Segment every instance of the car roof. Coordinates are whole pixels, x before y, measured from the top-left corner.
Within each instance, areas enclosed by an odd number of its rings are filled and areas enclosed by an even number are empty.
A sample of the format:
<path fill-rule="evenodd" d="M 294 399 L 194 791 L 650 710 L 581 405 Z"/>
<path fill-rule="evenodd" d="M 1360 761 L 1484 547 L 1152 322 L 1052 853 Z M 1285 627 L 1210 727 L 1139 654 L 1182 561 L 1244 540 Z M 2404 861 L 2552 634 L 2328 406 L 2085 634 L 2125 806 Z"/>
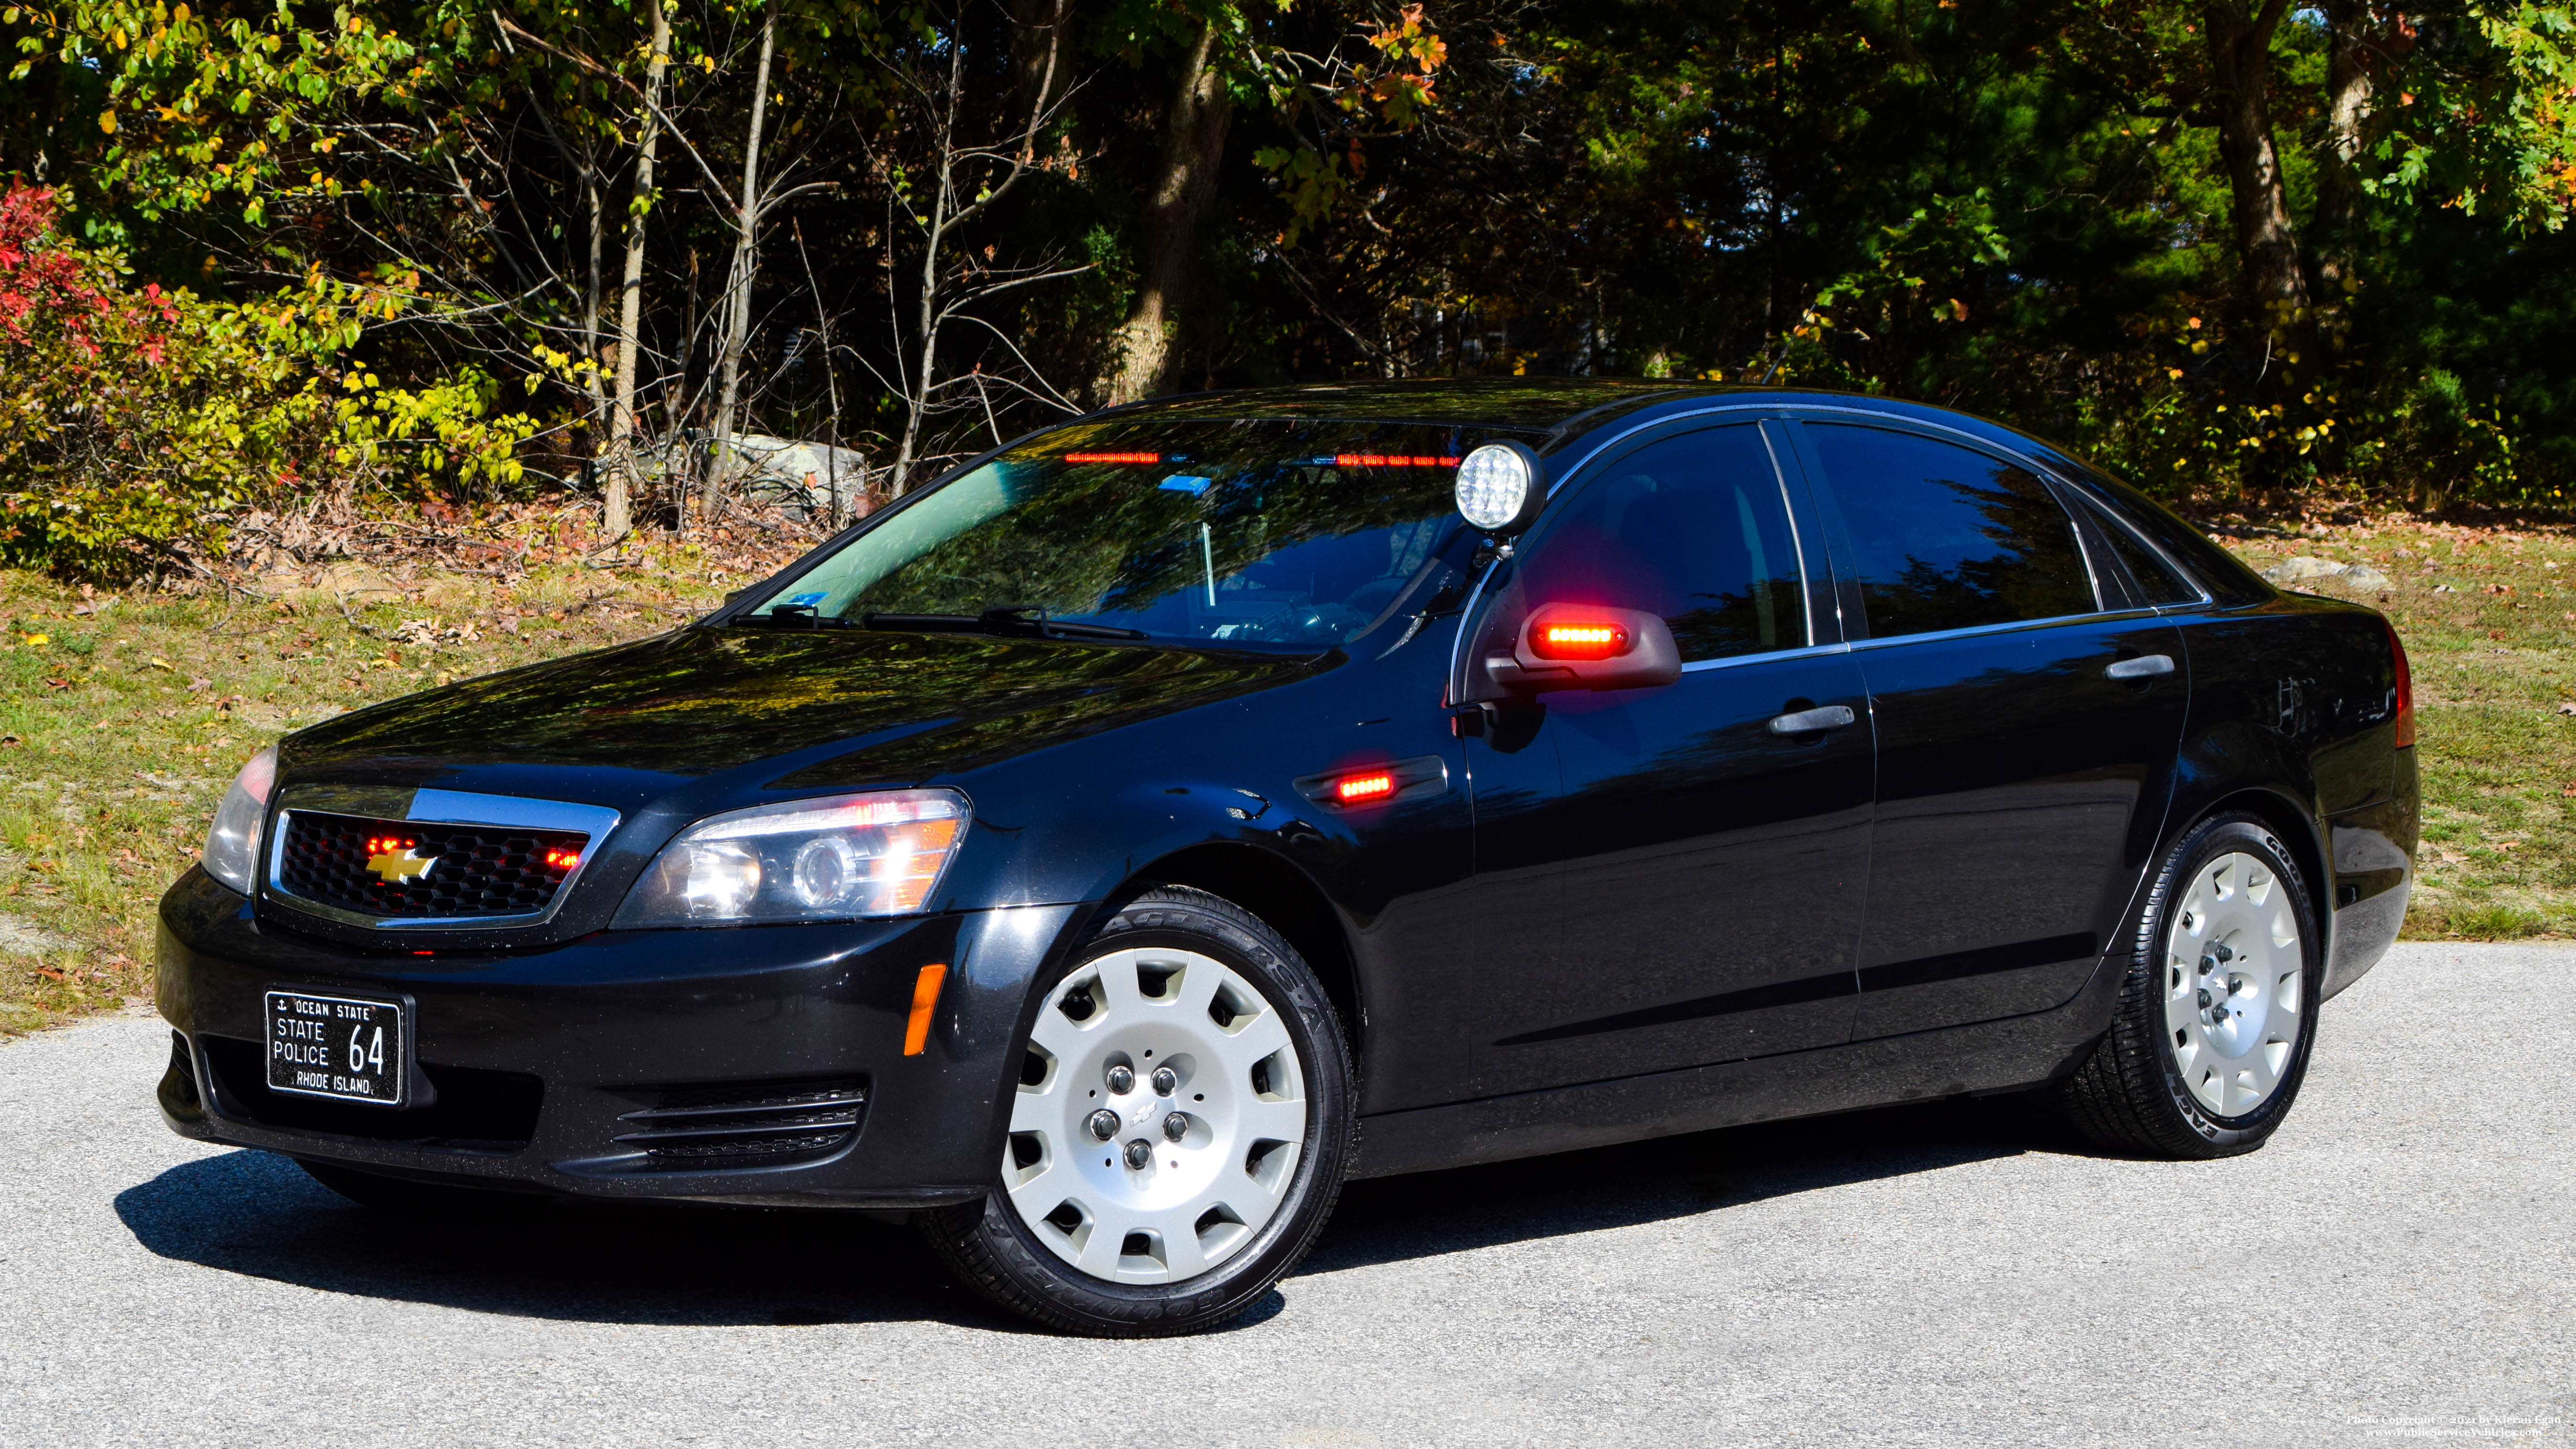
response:
<path fill-rule="evenodd" d="M 1813 389 L 1620 378 L 1518 377 L 1345 382 L 1239 389 L 1154 399 L 1112 411 L 1120 419 L 1186 421 L 1307 419 L 1441 425 L 1467 424 L 1545 434 L 1541 454 L 1572 448 L 1607 428 L 1640 424 L 1729 403 L 1755 407 L 1819 407 L 1859 411 L 1935 424 L 2018 450 L 2062 451 L 2026 434 L 1971 414 L 1878 396 Z"/>

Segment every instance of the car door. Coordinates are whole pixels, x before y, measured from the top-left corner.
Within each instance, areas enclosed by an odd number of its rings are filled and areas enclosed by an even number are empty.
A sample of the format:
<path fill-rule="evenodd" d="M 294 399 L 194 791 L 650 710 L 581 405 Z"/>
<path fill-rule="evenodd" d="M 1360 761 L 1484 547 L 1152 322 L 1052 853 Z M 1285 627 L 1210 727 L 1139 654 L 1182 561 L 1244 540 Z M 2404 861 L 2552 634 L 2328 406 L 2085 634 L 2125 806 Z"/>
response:
<path fill-rule="evenodd" d="M 1821 550 L 1803 550 L 1788 495 L 1761 426 L 1750 422 L 1655 437 L 1585 469 L 1490 588 L 1462 661 L 1465 696 L 1482 701 L 1467 748 L 1476 814 L 1475 1082 L 1483 1093 L 1543 1088 L 1836 1043 L 1848 1038 L 1869 857 L 1870 735 L 1861 676 L 1834 636 Z M 1507 645 L 1531 609 L 1565 603 L 1645 609 L 1666 619 L 1685 663 L 1679 682 L 1658 688 L 1509 696 L 1487 683 L 1480 662 Z"/>
<path fill-rule="evenodd" d="M 2058 1005 L 2079 989 L 2115 936 L 2161 825 L 2188 692 L 2178 629 L 2100 588 L 2081 533 L 2054 487 L 2018 462 L 1959 441 L 1895 427 L 1811 419 L 1799 425 L 1800 456 L 1815 468 L 1834 505 L 1834 548 L 1849 581 L 1844 607 L 1867 635 L 1853 643 L 1877 731 L 1878 759 L 1867 918 L 1859 960 L 1861 998 L 1853 1035 L 1863 1039 L 2015 1015 Z"/>

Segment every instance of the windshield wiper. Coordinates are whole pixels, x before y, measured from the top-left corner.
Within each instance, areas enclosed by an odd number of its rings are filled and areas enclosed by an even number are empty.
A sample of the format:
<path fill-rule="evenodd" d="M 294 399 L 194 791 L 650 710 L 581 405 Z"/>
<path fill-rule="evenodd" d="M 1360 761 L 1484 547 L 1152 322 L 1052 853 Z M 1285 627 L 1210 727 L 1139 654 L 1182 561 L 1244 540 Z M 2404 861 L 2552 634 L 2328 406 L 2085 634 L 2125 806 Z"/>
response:
<path fill-rule="evenodd" d="M 772 608 L 739 616 L 730 622 L 737 624 L 765 624 L 778 627 L 817 628 L 850 628 L 859 627 L 845 618 L 821 615 L 813 604 L 782 604 Z"/>
<path fill-rule="evenodd" d="M 869 629 L 971 632 L 1008 637 L 1069 638 L 1140 640 L 1151 638 L 1147 631 L 1049 618 L 1041 606 L 997 606 L 976 615 L 871 613 L 863 615 L 860 622 Z"/>

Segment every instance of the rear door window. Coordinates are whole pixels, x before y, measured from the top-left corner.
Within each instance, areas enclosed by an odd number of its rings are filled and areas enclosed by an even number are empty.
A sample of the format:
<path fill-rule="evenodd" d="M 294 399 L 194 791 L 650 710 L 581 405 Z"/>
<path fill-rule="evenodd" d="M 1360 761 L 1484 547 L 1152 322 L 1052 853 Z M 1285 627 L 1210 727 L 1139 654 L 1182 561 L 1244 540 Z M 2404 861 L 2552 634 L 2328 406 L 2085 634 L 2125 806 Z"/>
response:
<path fill-rule="evenodd" d="M 1883 638 L 2092 613 L 2100 606 L 2070 518 L 2041 479 L 2027 469 L 1967 448 L 1907 433 L 1860 426 L 1812 423 L 1806 429 L 1836 500 L 1850 541 L 1870 636 Z"/>
<path fill-rule="evenodd" d="M 1537 540 L 1520 575 L 1527 607 L 1558 602 L 1648 610 L 1666 619 L 1685 662 L 1802 647 L 1808 643 L 1804 586 L 1794 534 L 1777 472 L 1757 426 L 1743 425 L 1701 430 L 1648 444 L 1592 473 L 1568 509 Z"/>

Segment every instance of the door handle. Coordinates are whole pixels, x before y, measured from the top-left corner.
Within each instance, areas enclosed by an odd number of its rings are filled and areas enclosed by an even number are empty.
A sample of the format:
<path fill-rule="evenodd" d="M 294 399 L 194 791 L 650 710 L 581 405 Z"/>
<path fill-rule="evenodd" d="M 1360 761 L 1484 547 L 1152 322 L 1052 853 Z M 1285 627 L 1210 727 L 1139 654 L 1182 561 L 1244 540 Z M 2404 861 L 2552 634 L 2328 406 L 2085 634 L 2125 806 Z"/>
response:
<path fill-rule="evenodd" d="M 2115 680 L 2141 680 L 2173 673 L 2175 665 L 2170 656 L 2163 654 L 2156 654 L 2116 661 L 2107 667 L 2106 675 Z"/>
<path fill-rule="evenodd" d="M 1770 720 L 1767 727 L 1773 734 L 1790 735 L 1810 733 L 1847 726 L 1855 722 L 1856 714 L 1849 706 L 1831 705 L 1780 715 Z"/>

